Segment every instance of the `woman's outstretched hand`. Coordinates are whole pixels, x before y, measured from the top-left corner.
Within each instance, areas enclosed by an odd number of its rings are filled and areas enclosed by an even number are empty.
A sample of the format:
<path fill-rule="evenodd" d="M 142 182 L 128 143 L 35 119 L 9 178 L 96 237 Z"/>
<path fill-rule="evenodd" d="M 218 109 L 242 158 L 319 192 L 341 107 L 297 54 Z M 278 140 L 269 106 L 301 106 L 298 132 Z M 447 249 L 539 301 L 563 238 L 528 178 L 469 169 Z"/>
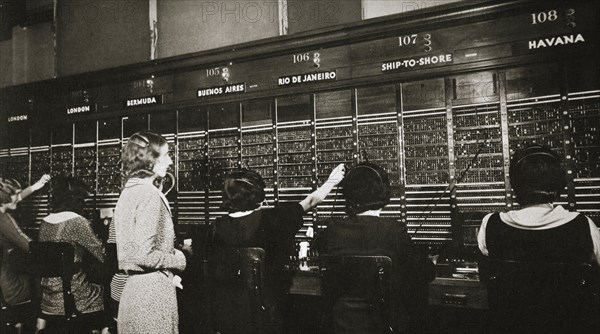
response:
<path fill-rule="evenodd" d="M 346 169 L 345 164 L 341 163 L 337 167 L 333 169 L 326 183 L 333 183 L 334 186 L 338 184 L 342 181 L 345 175 Z"/>
<path fill-rule="evenodd" d="M 48 174 L 44 174 L 38 181 L 31 186 L 32 190 L 36 191 L 44 187 L 45 184 L 51 180 L 51 176 Z"/>

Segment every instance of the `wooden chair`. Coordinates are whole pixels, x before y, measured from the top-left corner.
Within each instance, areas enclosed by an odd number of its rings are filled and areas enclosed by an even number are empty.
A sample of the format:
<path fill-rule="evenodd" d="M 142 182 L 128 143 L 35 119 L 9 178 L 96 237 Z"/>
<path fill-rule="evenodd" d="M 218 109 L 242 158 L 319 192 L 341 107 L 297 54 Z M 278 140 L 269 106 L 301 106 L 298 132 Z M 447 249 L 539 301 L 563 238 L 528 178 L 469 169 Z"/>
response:
<path fill-rule="evenodd" d="M 394 331 L 393 317 L 397 315 L 390 314 L 392 299 L 392 260 L 386 256 L 326 256 L 320 256 L 320 267 L 322 278 L 322 290 L 325 314 L 322 327 L 323 332 L 340 333 L 388 333 Z"/>
<path fill-rule="evenodd" d="M 586 263 L 537 263 L 503 260 L 490 260 L 488 266 L 488 272 L 482 279 L 486 282 L 490 309 L 490 319 L 491 331 L 500 333 L 517 332 L 562 333 L 593 333 L 600 332 L 598 328 L 598 311 L 600 310 L 598 282 L 600 278 L 598 268 Z"/>
<path fill-rule="evenodd" d="M 234 333 L 238 332 L 251 333 L 257 333 L 264 332 L 264 318 L 266 309 L 264 295 L 264 267 L 265 251 L 261 248 L 225 248 L 211 250 L 207 255 L 205 273 L 209 299 L 210 303 L 209 307 L 213 322 L 214 329 L 221 333 Z"/>

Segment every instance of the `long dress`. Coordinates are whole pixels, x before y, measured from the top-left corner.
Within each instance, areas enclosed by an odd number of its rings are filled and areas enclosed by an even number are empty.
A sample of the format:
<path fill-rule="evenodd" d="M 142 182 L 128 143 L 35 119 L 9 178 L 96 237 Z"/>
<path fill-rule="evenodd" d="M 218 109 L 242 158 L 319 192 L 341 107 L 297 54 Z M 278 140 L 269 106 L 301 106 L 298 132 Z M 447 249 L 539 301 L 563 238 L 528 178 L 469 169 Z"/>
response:
<path fill-rule="evenodd" d="M 120 196 L 115 209 L 114 218 L 116 234 L 119 269 L 128 273 L 129 277 L 125 285 L 121 298 L 118 315 L 118 331 L 125 334 L 140 333 L 178 333 L 178 313 L 176 293 L 171 270 L 185 270 L 186 260 L 182 253 L 174 249 L 174 229 L 168 204 L 161 192 L 146 180 L 130 178 Z"/>
<path fill-rule="evenodd" d="M 23 233 L 12 216 L 8 213 L 4 213 L 0 212 L 0 248 L 1 252 L 0 275 L 0 289 L 4 302 L 12 306 L 30 302 L 32 297 L 33 291 L 31 276 L 19 272 L 17 262 L 22 254 L 28 252 L 31 239 Z"/>
<path fill-rule="evenodd" d="M 87 219 L 73 212 L 66 211 L 58 213 L 51 214 L 43 219 L 40 228 L 39 241 L 69 242 L 75 247 L 75 261 L 80 263 L 84 261 L 84 255 L 86 251 L 100 261 L 105 261 L 101 241 L 97 238 L 92 229 L 91 224 Z M 103 286 L 90 282 L 83 270 L 79 269 L 72 277 L 71 286 L 75 301 L 75 305 L 78 311 L 84 314 L 88 313 L 99 312 L 103 310 Z M 52 315 L 64 315 L 64 305 L 62 280 L 59 276 L 52 278 L 43 278 L 41 282 L 43 295 L 41 306 L 42 313 Z"/>

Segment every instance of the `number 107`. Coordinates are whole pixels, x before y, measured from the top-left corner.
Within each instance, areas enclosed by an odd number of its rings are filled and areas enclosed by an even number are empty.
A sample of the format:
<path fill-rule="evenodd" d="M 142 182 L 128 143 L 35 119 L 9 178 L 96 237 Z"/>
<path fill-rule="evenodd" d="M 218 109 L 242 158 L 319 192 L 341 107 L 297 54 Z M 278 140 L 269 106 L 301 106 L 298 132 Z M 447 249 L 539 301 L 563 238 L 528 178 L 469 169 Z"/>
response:
<path fill-rule="evenodd" d="M 399 45 L 400 46 L 412 45 L 416 44 L 418 34 L 413 34 L 411 35 L 402 36 L 398 37 Z"/>

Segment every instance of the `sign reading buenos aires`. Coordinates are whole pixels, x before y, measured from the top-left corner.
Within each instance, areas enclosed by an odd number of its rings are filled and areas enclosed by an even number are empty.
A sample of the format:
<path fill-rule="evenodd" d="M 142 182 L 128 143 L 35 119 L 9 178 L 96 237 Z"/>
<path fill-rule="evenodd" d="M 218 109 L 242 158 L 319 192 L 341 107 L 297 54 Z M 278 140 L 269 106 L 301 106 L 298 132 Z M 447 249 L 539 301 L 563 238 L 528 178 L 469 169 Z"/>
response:
<path fill-rule="evenodd" d="M 285 86 L 298 84 L 318 82 L 325 81 L 331 81 L 337 79 L 337 75 L 335 70 L 333 71 L 320 72 L 286 76 L 278 78 L 278 86 Z"/>
<path fill-rule="evenodd" d="M 229 94 L 242 93 L 246 92 L 246 83 L 238 83 L 234 84 L 226 85 L 197 89 L 197 98 L 205 97 L 223 95 Z"/>
<path fill-rule="evenodd" d="M 414 68 L 441 65 L 453 63 L 454 59 L 452 53 L 446 53 L 442 54 L 421 57 L 417 57 L 395 60 L 383 62 L 381 66 L 381 71 L 384 72 L 397 71 L 406 70 Z"/>
<path fill-rule="evenodd" d="M 163 103 L 163 96 L 161 95 L 154 95 L 152 96 L 142 97 L 129 99 L 125 100 L 125 107 L 128 108 L 143 106 L 158 105 Z"/>

